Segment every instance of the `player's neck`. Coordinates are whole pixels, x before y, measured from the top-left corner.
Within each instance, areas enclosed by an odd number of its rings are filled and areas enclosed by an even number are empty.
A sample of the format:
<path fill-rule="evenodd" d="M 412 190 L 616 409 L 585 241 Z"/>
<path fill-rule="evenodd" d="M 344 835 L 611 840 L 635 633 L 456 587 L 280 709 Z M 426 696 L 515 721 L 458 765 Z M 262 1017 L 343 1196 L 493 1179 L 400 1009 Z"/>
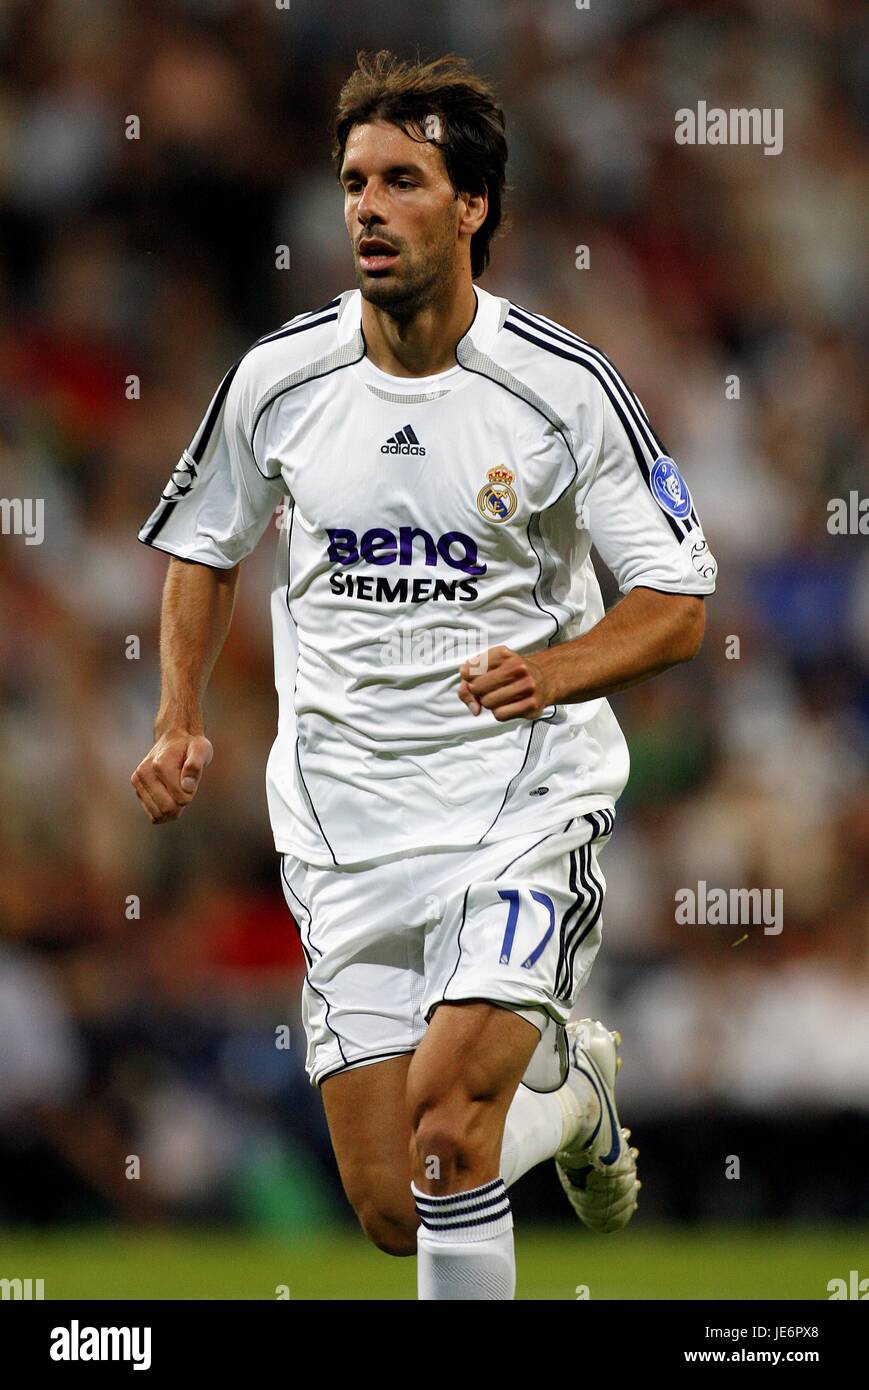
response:
<path fill-rule="evenodd" d="M 448 370 L 456 365 L 455 347 L 468 330 L 476 314 L 477 303 L 472 281 L 468 278 L 447 286 L 441 295 L 431 300 L 410 318 L 395 319 L 388 311 L 363 299 L 361 321 L 368 359 L 381 370 L 395 376 L 424 377 Z"/>

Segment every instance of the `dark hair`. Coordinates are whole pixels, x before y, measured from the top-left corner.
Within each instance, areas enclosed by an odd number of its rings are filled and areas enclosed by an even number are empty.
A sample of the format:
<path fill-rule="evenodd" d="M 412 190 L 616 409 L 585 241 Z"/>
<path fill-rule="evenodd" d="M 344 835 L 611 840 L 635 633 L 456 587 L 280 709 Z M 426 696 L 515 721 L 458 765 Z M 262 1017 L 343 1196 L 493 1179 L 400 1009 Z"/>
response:
<path fill-rule="evenodd" d="M 434 142 L 442 152 L 448 177 L 456 193 L 488 194 L 488 211 L 485 221 L 471 239 L 471 273 L 476 279 L 490 262 L 490 242 L 500 227 L 507 228 L 502 209 L 508 151 L 505 136 L 505 117 L 491 86 L 473 71 L 465 59 L 452 53 L 426 63 L 402 61 L 387 49 L 375 53 L 357 52 L 357 66 L 340 91 L 334 123 L 332 157 L 339 178 L 348 134 L 353 126 L 380 119 L 396 125 L 412 138 L 430 139 L 425 133 L 425 117 L 435 114 L 441 118 L 441 130 Z"/>

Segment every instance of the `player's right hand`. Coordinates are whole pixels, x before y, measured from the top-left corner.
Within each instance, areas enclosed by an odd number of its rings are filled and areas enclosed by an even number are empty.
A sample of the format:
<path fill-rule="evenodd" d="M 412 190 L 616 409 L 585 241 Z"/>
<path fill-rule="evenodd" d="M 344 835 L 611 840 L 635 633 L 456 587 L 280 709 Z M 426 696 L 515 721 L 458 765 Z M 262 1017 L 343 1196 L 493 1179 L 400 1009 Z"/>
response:
<path fill-rule="evenodd" d="M 213 758 L 213 746 L 205 734 L 192 734 L 183 730 L 173 730 L 162 735 L 132 774 L 130 781 L 145 812 L 153 824 L 161 824 L 178 818 L 195 795 L 204 770 Z"/>

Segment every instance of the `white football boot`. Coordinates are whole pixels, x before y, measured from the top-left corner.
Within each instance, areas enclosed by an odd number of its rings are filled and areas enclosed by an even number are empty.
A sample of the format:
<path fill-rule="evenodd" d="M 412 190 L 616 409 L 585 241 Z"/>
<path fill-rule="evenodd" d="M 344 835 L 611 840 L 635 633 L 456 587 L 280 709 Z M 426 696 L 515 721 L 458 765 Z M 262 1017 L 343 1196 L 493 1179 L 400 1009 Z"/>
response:
<path fill-rule="evenodd" d="M 637 1206 L 637 1195 L 641 1184 L 637 1178 L 636 1159 L 640 1150 L 627 1144 L 631 1131 L 620 1127 L 614 1096 L 615 1077 L 623 1062 L 617 1051 L 622 1038 L 617 1031 L 608 1031 L 600 1021 L 585 1019 L 566 1025 L 571 1065 L 565 1086 L 580 1082 L 575 1088 L 585 1110 L 588 1082 L 597 1093 L 600 1115 L 592 1134 L 583 1141 L 560 1151 L 555 1158 L 559 1180 L 575 1212 L 588 1228 L 599 1233 L 617 1231 L 627 1224 Z"/>

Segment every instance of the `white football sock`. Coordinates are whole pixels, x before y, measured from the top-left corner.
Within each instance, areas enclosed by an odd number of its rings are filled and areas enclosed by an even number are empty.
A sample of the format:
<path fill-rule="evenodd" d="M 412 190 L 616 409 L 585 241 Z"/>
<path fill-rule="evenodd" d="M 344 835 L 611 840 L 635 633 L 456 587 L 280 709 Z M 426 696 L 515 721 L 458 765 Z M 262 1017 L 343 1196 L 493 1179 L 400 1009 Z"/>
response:
<path fill-rule="evenodd" d="M 502 1149 L 500 1170 L 505 1186 L 509 1186 L 533 1167 L 567 1147 L 590 1137 L 600 1117 L 600 1102 L 594 1089 L 581 1074 L 574 1073 L 569 1084 L 565 1082 L 556 1092 L 537 1093 L 520 1084 L 507 1114 Z M 578 1095 L 578 1084 L 583 1088 Z"/>
<path fill-rule="evenodd" d="M 515 1262 L 512 1213 L 504 1184 L 499 1178 L 476 1188 L 445 1196 L 429 1196 L 410 1183 L 421 1223 L 417 1235 L 418 1299 L 443 1301 L 468 1300 L 512 1300 L 515 1295 Z"/>

